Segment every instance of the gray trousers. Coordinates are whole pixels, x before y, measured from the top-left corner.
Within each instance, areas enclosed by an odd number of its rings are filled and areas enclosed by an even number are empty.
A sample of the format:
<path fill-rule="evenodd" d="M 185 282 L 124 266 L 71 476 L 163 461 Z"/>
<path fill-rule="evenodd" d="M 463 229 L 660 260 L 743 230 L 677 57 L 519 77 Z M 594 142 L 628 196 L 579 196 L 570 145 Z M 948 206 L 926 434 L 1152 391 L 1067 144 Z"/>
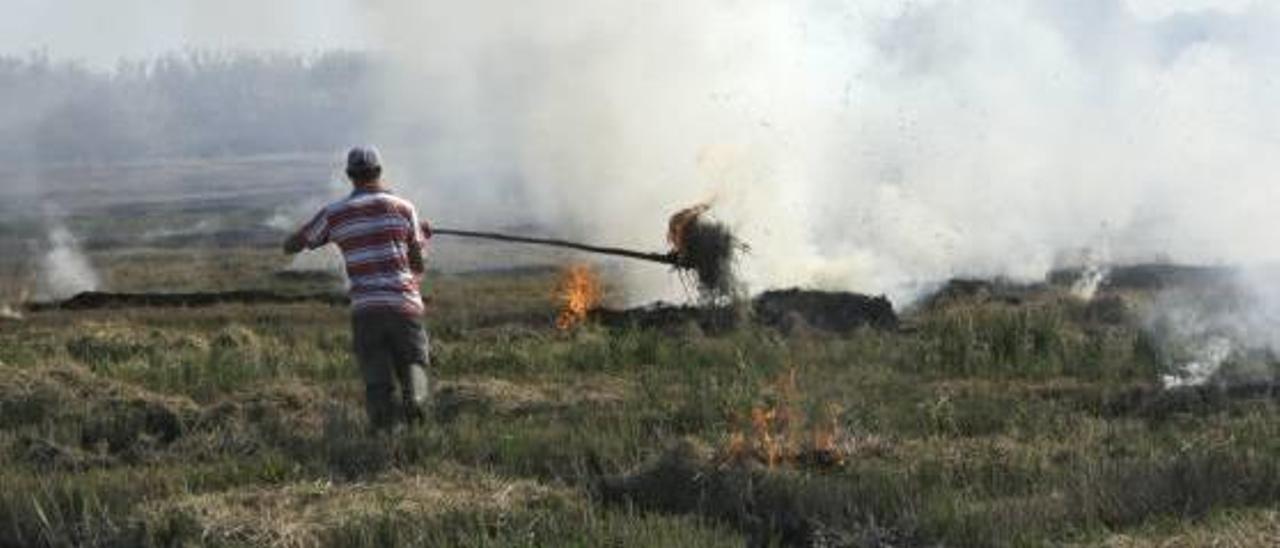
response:
<path fill-rule="evenodd" d="M 366 407 L 371 427 L 375 430 L 385 430 L 401 420 L 411 423 L 420 422 L 425 418 L 430 399 L 430 388 L 426 369 L 429 364 L 429 340 L 420 319 L 392 311 L 370 310 L 352 314 L 353 349 L 366 386 Z M 394 398 L 397 386 L 400 398 Z"/>

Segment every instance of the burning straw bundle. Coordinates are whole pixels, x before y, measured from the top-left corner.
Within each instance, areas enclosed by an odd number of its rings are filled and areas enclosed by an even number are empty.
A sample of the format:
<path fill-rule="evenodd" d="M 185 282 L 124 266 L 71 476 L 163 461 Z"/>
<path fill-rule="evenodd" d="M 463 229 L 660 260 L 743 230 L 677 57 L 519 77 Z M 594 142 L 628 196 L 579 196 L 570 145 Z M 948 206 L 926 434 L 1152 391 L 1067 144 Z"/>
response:
<path fill-rule="evenodd" d="M 696 279 L 699 291 L 710 300 L 721 300 L 732 296 L 739 288 L 733 269 L 737 251 L 748 249 L 724 224 L 702 218 L 709 207 L 706 203 L 680 210 L 670 218 L 667 237 L 672 249 L 667 253 L 651 253 L 621 248 L 598 246 L 563 240 L 448 228 L 423 227 L 430 234 L 484 239 L 551 246 L 668 264 Z"/>
<path fill-rule="evenodd" d="M 738 240 L 724 224 L 706 219 L 702 216 L 709 208 L 709 204 L 698 204 L 675 213 L 669 220 L 668 240 L 672 247 L 671 255 L 676 267 L 692 274 L 697 280 L 699 289 L 704 296 L 715 299 L 733 296 L 739 287 L 733 269 L 737 251 L 746 249 L 746 245 Z"/>

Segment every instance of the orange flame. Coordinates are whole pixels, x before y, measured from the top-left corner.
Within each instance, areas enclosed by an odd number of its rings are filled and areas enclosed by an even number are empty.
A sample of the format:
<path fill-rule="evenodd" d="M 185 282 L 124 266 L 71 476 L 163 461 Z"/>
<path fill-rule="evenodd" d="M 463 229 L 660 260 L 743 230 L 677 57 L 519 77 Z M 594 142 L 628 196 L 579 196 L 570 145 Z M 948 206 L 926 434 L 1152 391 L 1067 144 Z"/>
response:
<path fill-rule="evenodd" d="M 842 410 L 838 404 L 828 404 L 825 409 L 826 420 L 820 422 L 813 427 L 810 451 L 808 456 L 811 461 L 820 464 L 839 466 L 844 463 L 847 451 L 840 439 L 842 432 L 839 420 L 839 416 Z"/>
<path fill-rule="evenodd" d="M 598 277 L 591 267 L 585 264 L 576 264 L 568 267 L 562 272 L 556 291 L 557 297 L 561 304 L 561 308 L 556 321 L 557 328 L 561 330 L 569 330 L 585 321 L 590 311 L 599 305 L 603 291 Z"/>
<path fill-rule="evenodd" d="M 669 220 L 667 239 L 673 250 L 678 253 L 683 253 L 687 229 L 704 213 L 710 209 L 710 203 L 703 202 L 680 210 L 671 216 Z"/>
<path fill-rule="evenodd" d="M 771 391 L 775 399 L 772 404 L 753 406 L 750 411 L 748 428 L 744 432 L 740 418 L 730 419 L 733 426 L 721 455 L 721 461 L 735 463 L 756 462 L 771 468 L 783 465 L 801 464 L 822 467 L 840 466 L 844 463 L 848 451 L 839 419 L 841 408 L 834 404 L 825 406 L 823 418 L 807 417 L 800 410 L 799 403 L 801 399 L 796 382 L 796 373 L 794 369 L 778 377 L 772 384 Z"/>

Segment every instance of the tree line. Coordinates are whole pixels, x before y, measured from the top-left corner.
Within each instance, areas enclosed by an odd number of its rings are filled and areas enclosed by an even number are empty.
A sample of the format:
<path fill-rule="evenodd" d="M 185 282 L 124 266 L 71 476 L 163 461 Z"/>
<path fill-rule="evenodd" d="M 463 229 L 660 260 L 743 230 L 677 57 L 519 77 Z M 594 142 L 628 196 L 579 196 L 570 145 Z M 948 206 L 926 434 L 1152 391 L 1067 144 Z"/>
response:
<path fill-rule="evenodd" d="M 333 150 L 368 132 L 374 103 L 375 63 L 364 53 L 337 51 L 314 54 L 244 53 L 193 51 L 142 61 L 122 61 L 112 70 L 92 69 L 77 63 L 53 60 L 41 52 L 23 57 L 0 56 L 0 160 L 44 163 L 116 161 L 171 157 L 193 157 Z"/>

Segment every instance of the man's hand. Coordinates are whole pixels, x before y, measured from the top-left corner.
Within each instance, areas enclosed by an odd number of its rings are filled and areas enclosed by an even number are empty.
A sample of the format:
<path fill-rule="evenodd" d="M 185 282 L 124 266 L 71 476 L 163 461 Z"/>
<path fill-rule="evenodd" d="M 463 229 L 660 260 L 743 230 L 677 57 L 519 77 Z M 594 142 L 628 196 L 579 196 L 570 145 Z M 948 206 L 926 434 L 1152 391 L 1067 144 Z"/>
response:
<path fill-rule="evenodd" d="M 426 239 L 431 239 L 433 234 L 429 221 L 424 219 L 420 221 L 420 227 Z"/>
<path fill-rule="evenodd" d="M 305 238 L 300 230 L 293 234 L 286 239 L 283 245 L 283 250 L 285 254 L 291 255 L 301 252 L 305 247 Z"/>

